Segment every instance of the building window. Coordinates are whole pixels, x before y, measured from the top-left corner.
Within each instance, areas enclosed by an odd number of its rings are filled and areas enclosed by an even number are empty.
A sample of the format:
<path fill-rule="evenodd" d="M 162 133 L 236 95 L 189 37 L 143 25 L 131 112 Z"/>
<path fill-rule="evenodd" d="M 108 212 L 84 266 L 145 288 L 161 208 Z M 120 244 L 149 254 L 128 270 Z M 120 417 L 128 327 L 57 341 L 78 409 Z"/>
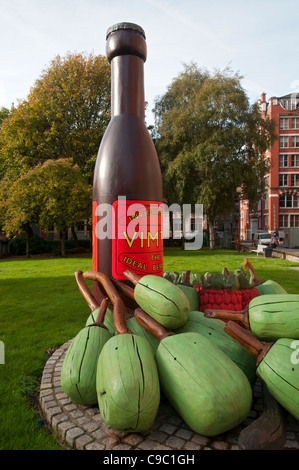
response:
<path fill-rule="evenodd" d="M 279 173 L 279 186 L 288 186 L 288 175 L 286 174 L 281 173 L 280 175 Z"/>
<path fill-rule="evenodd" d="M 279 215 L 279 227 L 284 228 L 288 227 L 289 226 L 288 223 L 288 215 Z"/>
<path fill-rule="evenodd" d="M 298 206 L 298 199 L 297 195 L 289 194 L 285 193 L 287 194 L 284 194 L 280 195 L 279 200 L 279 207 L 282 208 L 297 208 Z"/>
<path fill-rule="evenodd" d="M 288 141 L 288 136 L 280 136 L 280 148 L 287 148 L 289 146 Z"/>
<path fill-rule="evenodd" d="M 294 154 L 296 155 L 291 155 L 291 166 L 294 167 L 299 167 L 299 154 Z"/>
<path fill-rule="evenodd" d="M 289 119 L 287 118 L 280 118 L 280 129 L 289 129 Z"/>
<path fill-rule="evenodd" d="M 291 139 L 291 145 L 294 149 L 295 148 L 299 147 L 299 136 L 292 136 Z"/>
<path fill-rule="evenodd" d="M 288 155 L 280 155 L 279 158 L 279 166 L 280 168 L 284 167 L 288 167 Z"/>
<path fill-rule="evenodd" d="M 77 223 L 77 227 L 76 227 L 78 231 L 84 231 L 85 223 L 84 221 L 81 221 Z"/>
<path fill-rule="evenodd" d="M 299 118 L 292 118 L 292 129 L 299 129 Z"/>
<path fill-rule="evenodd" d="M 295 215 L 291 214 L 290 217 L 290 227 L 299 227 L 299 215 Z"/>
<path fill-rule="evenodd" d="M 292 174 L 291 177 L 291 186 L 299 186 L 299 173 L 297 174 Z"/>

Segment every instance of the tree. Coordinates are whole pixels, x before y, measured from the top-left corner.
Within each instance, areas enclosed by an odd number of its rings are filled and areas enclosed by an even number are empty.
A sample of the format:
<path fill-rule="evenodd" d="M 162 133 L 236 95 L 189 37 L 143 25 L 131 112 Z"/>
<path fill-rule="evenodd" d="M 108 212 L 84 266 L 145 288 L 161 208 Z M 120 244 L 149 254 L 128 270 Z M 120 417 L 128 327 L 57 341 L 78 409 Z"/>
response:
<path fill-rule="evenodd" d="M 79 220 L 86 219 L 91 221 L 92 186 L 88 184 L 77 165 L 73 165 L 72 159 L 61 159 L 59 160 L 50 160 L 28 171 L 10 185 L 6 179 L 1 183 L 0 188 L 1 201 L 0 206 L 0 214 L 4 223 L 3 230 L 8 237 L 17 234 L 24 230 L 26 231 L 26 252 L 29 257 L 29 242 L 32 232 L 29 224 L 37 222 L 42 228 L 47 229 L 54 224 L 62 234 L 62 255 L 65 256 L 65 231 Z"/>
<path fill-rule="evenodd" d="M 190 204 L 202 204 L 208 222 L 210 237 L 210 248 L 214 249 L 214 236 L 213 227 L 215 219 L 218 215 L 225 215 L 233 209 L 236 188 L 242 186 L 244 199 L 250 198 L 252 204 L 262 196 L 264 188 L 264 176 L 267 170 L 267 161 L 263 158 L 263 154 L 275 137 L 273 123 L 267 118 L 263 119 L 256 104 L 251 106 L 241 84 L 242 77 L 228 69 L 211 73 L 206 70 L 201 70 L 194 64 L 184 66 L 184 71 L 175 78 L 164 95 L 156 100 L 154 109 L 155 117 L 155 138 L 164 179 L 164 192 L 169 203 Z"/>
<path fill-rule="evenodd" d="M 11 109 L 9 116 L 3 122 L 0 132 L 0 173 L 11 179 L 15 179 L 31 168 L 50 159 L 72 158 L 74 164 L 78 165 L 82 172 L 91 183 L 98 149 L 101 139 L 110 120 L 110 66 L 105 57 L 70 53 L 64 58 L 57 56 L 43 72 L 32 88 L 27 98 Z"/>

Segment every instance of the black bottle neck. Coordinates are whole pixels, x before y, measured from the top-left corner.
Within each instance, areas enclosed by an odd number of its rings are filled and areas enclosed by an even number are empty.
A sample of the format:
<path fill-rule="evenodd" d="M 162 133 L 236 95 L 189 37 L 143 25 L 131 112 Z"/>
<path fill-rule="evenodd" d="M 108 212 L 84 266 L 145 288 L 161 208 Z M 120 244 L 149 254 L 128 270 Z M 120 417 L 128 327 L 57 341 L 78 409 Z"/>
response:
<path fill-rule="evenodd" d="M 143 59 L 135 55 L 131 55 L 120 55 L 113 58 L 111 62 L 111 111 L 112 117 L 125 114 L 132 115 L 144 119 L 145 115 L 144 79 L 144 63 Z"/>

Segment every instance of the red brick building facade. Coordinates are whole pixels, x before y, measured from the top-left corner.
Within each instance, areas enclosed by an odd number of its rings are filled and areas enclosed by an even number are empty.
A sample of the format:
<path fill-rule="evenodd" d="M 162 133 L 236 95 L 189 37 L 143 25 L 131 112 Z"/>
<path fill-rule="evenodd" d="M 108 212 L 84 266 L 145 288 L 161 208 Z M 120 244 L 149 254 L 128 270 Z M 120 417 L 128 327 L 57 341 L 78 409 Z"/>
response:
<path fill-rule="evenodd" d="M 265 93 L 263 93 L 259 102 L 262 113 L 274 120 L 276 128 L 277 140 L 265 154 L 265 158 L 269 159 L 270 167 L 269 174 L 265 175 L 266 190 L 265 197 L 255 205 L 254 210 L 249 212 L 248 201 L 241 201 L 240 220 L 241 218 L 240 231 L 241 239 L 246 240 L 250 240 L 253 234 L 259 231 L 272 232 L 278 228 L 282 233 L 285 228 L 294 227 L 299 227 L 299 93 L 290 94 L 279 98 L 273 96 L 267 103 Z"/>

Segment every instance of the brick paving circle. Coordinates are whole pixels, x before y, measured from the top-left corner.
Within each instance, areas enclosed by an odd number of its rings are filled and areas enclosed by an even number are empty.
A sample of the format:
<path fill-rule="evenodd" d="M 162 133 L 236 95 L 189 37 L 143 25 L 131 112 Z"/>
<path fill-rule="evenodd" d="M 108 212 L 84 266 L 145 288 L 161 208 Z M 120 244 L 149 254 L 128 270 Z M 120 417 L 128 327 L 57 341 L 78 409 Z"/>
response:
<path fill-rule="evenodd" d="M 247 419 L 239 426 L 221 435 L 211 438 L 200 435 L 191 430 L 166 400 L 162 398 L 156 418 L 151 428 L 147 432 L 135 433 L 121 432 L 113 429 L 104 422 L 97 406 L 84 406 L 73 403 L 63 391 L 61 387 L 60 376 L 63 360 L 72 339 L 50 356 L 44 368 L 40 387 L 39 402 L 40 413 L 46 426 L 57 438 L 58 443 L 63 447 L 79 450 L 165 450 L 172 451 L 176 450 L 185 451 L 208 450 L 240 450 L 238 443 L 239 434 L 246 426 L 259 417 L 263 410 L 262 387 L 258 379 L 253 389 L 253 402 L 251 411 Z M 287 436 L 283 450 L 299 450 L 299 422 L 288 414 L 286 418 L 287 426 Z"/>

